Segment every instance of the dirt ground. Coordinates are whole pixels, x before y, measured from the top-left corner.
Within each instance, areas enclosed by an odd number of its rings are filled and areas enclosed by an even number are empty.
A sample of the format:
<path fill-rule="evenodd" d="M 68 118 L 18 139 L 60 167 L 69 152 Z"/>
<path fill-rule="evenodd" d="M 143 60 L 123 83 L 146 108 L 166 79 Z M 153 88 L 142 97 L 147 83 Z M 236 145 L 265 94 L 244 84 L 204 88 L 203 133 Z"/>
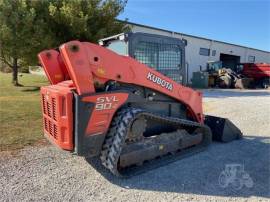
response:
<path fill-rule="evenodd" d="M 13 155 L 8 152 L 0 152 L 0 201 L 109 201 L 236 201 L 269 201 L 270 193 L 270 90 L 204 90 L 204 100 L 206 113 L 229 118 L 243 131 L 244 139 L 225 144 L 215 142 L 205 151 L 198 154 L 148 172 L 144 174 L 127 179 L 119 179 L 110 175 L 100 164 L 97 159 L 85 159 L 59 150 L 52 146 L 28 147 Z"/>

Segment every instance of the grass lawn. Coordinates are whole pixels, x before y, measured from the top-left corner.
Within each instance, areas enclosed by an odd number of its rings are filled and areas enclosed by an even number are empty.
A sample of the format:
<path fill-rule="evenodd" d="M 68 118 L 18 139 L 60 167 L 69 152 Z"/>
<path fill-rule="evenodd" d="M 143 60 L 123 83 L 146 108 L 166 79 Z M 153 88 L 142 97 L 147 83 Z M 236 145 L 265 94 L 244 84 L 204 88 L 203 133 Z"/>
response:
<path fill-rule="evenodd" d="M 18 149 L 24 147 L 24 146 L 33 144 L 43 139 L 41 110 L 40 101 L 39 90 L 40 86 L 43 86 L 48 84 L 46 77 L 36 75 L 26 74 L 19 74 L 19 83 L 23 85 L 23 87 L 14 87 L 11 83 L 11 74 L 0 73 L 0 150 L 9 150 Z"/>

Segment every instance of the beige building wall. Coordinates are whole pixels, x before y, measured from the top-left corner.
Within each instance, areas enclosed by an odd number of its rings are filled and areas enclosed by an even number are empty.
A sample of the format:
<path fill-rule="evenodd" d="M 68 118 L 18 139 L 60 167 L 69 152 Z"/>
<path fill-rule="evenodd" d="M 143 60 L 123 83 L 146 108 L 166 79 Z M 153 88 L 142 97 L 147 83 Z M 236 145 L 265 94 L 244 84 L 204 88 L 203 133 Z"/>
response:
<path fill-rule="evenodd" d="M 165 30 L 158 29 L 150 27 L 131 24 L 131 28 L 132 32 L 140 32 L 154 34 L 162 35 L 182 39 L 186 39 L 188 43 L 186 47 L 186 61 L 189 67 L 189 80 L 190 80 L 194 71 L 200 70 L 200 67 L 205 70 L 207 61 L 216 61 L 220 60 L 220 53 L 226 54 L 240 56 L 240 62 L 243 63 L 251 62 L 249 60 L 250 56 L 255 57 L 255 63 L 270 63 L 270 52 L 259 50 L 238 45 L 231 44 L 214 40 L 178 33 L 173 32 Z M 200 48 L 210 49 L 210 56 L 204 56 L 199 54 Z M 214 56 L 212 53 L 213 49 L 216 52 Z"/>

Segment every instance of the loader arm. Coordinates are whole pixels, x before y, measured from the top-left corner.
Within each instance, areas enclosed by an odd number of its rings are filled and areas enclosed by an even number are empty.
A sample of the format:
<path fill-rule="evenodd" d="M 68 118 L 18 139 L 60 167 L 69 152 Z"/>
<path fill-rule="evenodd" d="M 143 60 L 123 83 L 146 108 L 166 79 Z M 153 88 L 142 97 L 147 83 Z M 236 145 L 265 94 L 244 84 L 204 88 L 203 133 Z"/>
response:
<path fill-rule="evenodd" d="M 128 83 L 150 88 L 170 96 L 175 99 L 184 104 L 188 107 L 188 113 L 192 119 L 200 123 L 203 123 L 202 103 L 202 94 L 199 92 L 183 86 L 179 84 L 167 77 L 128 56 L 121 56 L 105 48 L 95 44 L 87 42 L 72 41 L 62 45 L 60 48 L 60 54 L 66 68 L 74 84 L 79 95 L 91 93 L 95 93 L 95 84 L 97 85 L 104 84 L 110 80 L 124 83 Z M 44 69 L 50 69 L 51 65 L 50 61 L 53 60 L 52 63 L 56 64 L 56 69 L 60 69 L 59 60 L 56 56 L 55 50 L 48 50 L 39 54 L 39 58 L 42 62 L 43 66 L 49 66 Z M 48 55 L 55 56 L 50 59 Z M 55 77 L 56 73 L 51 72 Z"/>
<path fill-rule="evenodd" d="M 38 54 L 38 58 L 41 64 L 44 68 L 45 73 L 51 84 L 56 84 L 63 81 L 68 80 L 70 80 L 70 78 L 65 65 L 58 51 L 54 50 L 46 51 L 47 50 L 43 51 Z"/>

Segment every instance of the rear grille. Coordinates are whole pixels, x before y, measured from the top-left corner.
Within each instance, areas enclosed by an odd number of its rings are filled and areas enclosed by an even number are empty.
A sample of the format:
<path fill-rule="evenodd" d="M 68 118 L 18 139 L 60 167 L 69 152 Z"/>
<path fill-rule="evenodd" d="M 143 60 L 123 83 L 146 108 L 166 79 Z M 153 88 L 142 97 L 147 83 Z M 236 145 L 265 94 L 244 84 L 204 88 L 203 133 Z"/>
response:
<path fill-rule="evenodd" d="M 46 96 L 42 95 L 42 104 L 43 108 L 42 106 L 43 112 L 45 115 L 46 113 L 46 104 L 45 97 Z"/>
<path fill-rule="evenodd" d="M 43 113 L 48 116 L 44 116 L 44 128 L 50 136 L 57 140 L 58 138 L 58 126 L 52 121 L 57 121 L 57 107 L 56 98 L 52 97 L 54 98 L 49 99 L 49 97 L 46 98 L 46 95 L 42 95 L 42 105 Z"/>
<path fill-rule="evenodd" d="M 46 131 L 48 131 L 48 121 L 45 117 L 44 119 L 44 126 Z"/>
<path fill-rule="evenodd" d="M 44 128 L 49 135 L 50 133 L 50 136 L 57 140 L 58 138 L 58 128 L 57 124 L 53 123 L 52 121 L 47 119 L 47 118 L 44 117 Z"/>
<path fill-rule="evenodd" d="M 56 102 L 56 98 L 52 98 L 51 101 L 50 103 L 50 101 L 46 101 L 46 99 L 44 95 L 42 95 L 42 105 L 43 113 L 54 119 L 56 121 L 57 121 L 57 117 L 56 106 L 57 105 Z"/>
<path fill-rule="evenodd" d="M 61 90 L 59 86 L 51 87 L 42 87 L 41 92 L 41 100 L 43 116 L 43 123 L 45 136 L 53 142 L 62 148 L 68 150 L 73 150 L 73 119 L 72 108 L 73 96 L 71 91 L 66 91 L 66 86 Z"/>
<path fill-rule="evenodd" d="M 52 116 L 55 121 L 56 121 L 56 99 L 54 98 L 52 98 Z"/>
<path fill-rule="evenodd" d="M 51 121 L 49 119 L 49 131 L 48 131 L 51 136 L 53 136 L 53 132 L 52 125 Z"/>
<path fill-rule="evenodd" d="M 57 125 L 55 123 L 53 126 L 53 131 L 54 133 L 53 134 L 55 139 L 58 139 L 58 132 Z"/>
<path fill-rule="evenodd" d="M 51 116 L 51 103 L 48 102 L 46 103 L 47 107 L 47 114 L 50 118 Z"/>

